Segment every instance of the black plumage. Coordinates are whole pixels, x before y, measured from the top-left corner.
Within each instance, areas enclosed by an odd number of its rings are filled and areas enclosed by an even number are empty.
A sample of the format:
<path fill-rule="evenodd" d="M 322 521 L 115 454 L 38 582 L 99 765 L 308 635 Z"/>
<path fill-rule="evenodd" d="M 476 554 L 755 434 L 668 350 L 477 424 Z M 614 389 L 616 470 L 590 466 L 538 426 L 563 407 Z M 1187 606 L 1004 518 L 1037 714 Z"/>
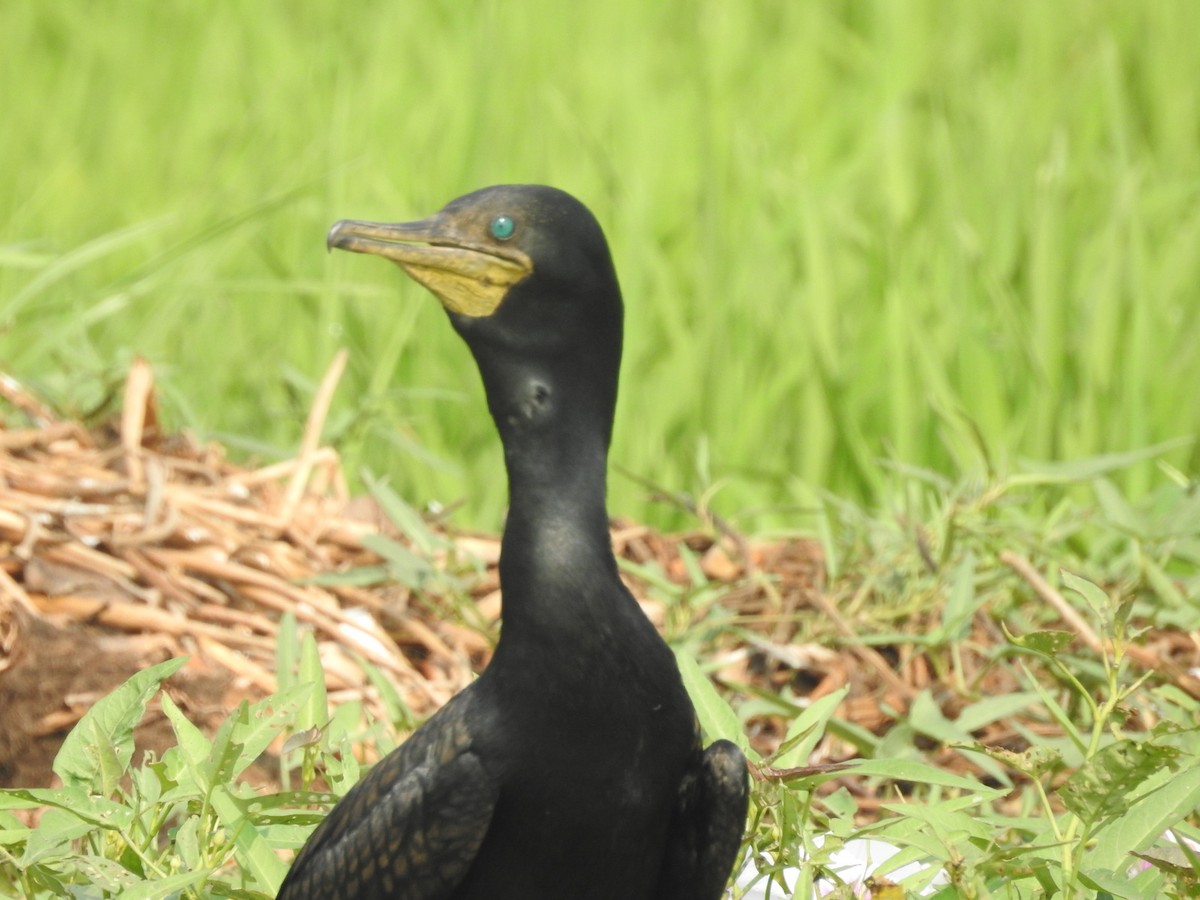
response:
<path fill-rule="evenodd" d="M 373 898 L 528 900 L 569 897 L 589 900 L 716 900 L 724 889 L 740 841 L 747 805 L 746 763 L 734 744 L 721 740 L 703 750 L 693 710 L 671 652 L 621 583 L 610 543 L 605 502 L 606 462 L 616 398 L 622 338 L 622 300 L 604 233 L 587 208 L 565 193 L 543 186 L 498 186 L 460 197 L 430 219 L 400 225 L 340 221 L 330 232 L 329 246 L 391 258 L 439 297 L 475 357 L 505 453 L 510 499 L 500 561 L 504 624 L 494 656 L 486 671 L 368 774 L 332 811 L 299 854 L 278 896 L 283 900 Z"/>

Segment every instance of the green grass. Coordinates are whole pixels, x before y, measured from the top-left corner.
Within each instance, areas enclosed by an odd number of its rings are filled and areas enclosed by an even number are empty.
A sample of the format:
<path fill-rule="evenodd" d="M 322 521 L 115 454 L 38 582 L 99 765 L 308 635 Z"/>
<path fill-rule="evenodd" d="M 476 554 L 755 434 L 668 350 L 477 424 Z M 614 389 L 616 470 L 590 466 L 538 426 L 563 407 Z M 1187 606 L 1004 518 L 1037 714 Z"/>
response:
<path fill-rule="evenodd" d="M 807 527 L 814 489 L 876 503 L 893 487 L 881 457 L 949 473 L 1020 472 L 1022 462 L 1122 451 L 1200 432 L 1200 253 L 1200 6 L 1186 1 L 1138 4 L 1085 0 L 1013 5 L 927 2 L 579 4 L 247 4 L 225 0 L 84 7 L 16 0 L 0 7 L 0 77 L 8 87 L 0 136 L 0 367 L 82 410 L 101 405 L 132 355 L 149 356 L 162 380 L 167 420 L 266 454 L 294 449 L 313 384 L 339 345 L 353 352 L 329 427 L 355 471 L 368 466 L 413 501 L 467 499 L 458 521 L 495 526 L 504 501 L 499 452 L 470 360 L 428 296 L 380 261 L 324 254 L 323 232 L 336 217 L 415 218 L 468 189 L 503 180 L 552 182 L 580 195 L 606 225 L 627 297 L 628 342 L 613 460 L 669 490 L 714 494 L 714 507 L 747 529 Z M 614 478 L 613 511 L 663 522 L 679 521 L 670 510 L 650 509 L 638 482 Z M 1119 476 L 1135 497 L 1162 482 L 1148 462 Z M 1200 447 L 1174 448 L 1171 463 L 1195 473 Z"/>
<path fill-rule="evenodd" d="M 902 658 L 920 658 L 934 678 L 881 735 L 841 717 L 845 688 L 810 703 L 787 686 L 777 692 L 735 683 L 719 694 L 698 662 L 751 626 L 719 606 L 699 618 L 690 604 L 700 596 L 745 593 L 745 585 L 651 583 L 680 627 L 671 636 L 706 735 L 734 739 L 767 775 L 755 781 L 744 856 L 754 855 L 765 873 L 787 866 L 798 870 L 797 898 L 810 897 L 813 880 L 829 881 L 830 854 L 863 838 L 882 841 L 932 868 L 903 884 L 916 892 L 939 868 L 947 874 L 937 897 L 1087 900 L 1195 897 L 1198 860 L 1167 837 L 1200 840 L 1200 701 L 1178 685 L 1178 673 L 1146 673 L 1126 652 L 1146 628 L 1170 626 L 1195 632 L 1200 581 L 1200 500 L 1191 484 L 1172 482 L 1137 502 L 1126 500 L 1108 478 L 1117 470 L 1096 465 L 1076 482 L 1087 502 L 1064 500 L 1047 511 L 1039 483 L 942 484 L 914 477 L 906 481 L 906 518 L 879 516 L 838 500 L 823 503 L 827 556 L 841 562 L 841 574 L 831 574 L 826 594 L 857 626 L 853 639 L 838 634 L 826 618 L 799 611 L 795 644 L 885 645 Z M 279 693 L 252 705 L 243 703 L 211 737 L 200 733 L 165 693 L 159 700 L 179 742 L 159 758 L 134 759 L 132 728 L 178 660 L 148 668 L 91 708 L 64 744 L 54 764 L 63 788 L 0 790 L 0 895 L 140 898 L 234 896 L 254 900 L 274 895 L 287 867 L 275 851 L 300 847 L 331 801 L 344 794 L 361 775 L 356 749 L 368 744 L 386 753 L 412 725 L 410 710 L 367 663 L 392 722 L 369 721 L 360 700 L 329 705 L 316 643 L 289 614 L 281 623 L 277 646 Z M 1107 644 L 1103 653 L 1090 652 L 998 557 L 1006 549 L 1027 555 Z M 281 793 L 248 787 L 242 774 L 277 738 L 290 736 L 279 758 Z M 850 773 L 791 775 L 828 739 L 859 757 Z M 788 736 L 776 752 L 764 759 L 746 736 L 770 717 L 782 720 Z M 432 560 L 415 524 L 414 545 L 399 567 Z M 462 601 L 469 586 L 450 578 L 436 589 Z M 48 807 L 36 828 L 19 819 L 16 811 Z M 879 819 L 860 815 L 863 797 L 881 799 Z M 852 789 L 817 790 L 822 782 L 849 776 Z M 994 723 L 1010 736 L 1001 742 L 979 738 Z M 996 677 L 1016 686 L 999 696 L 987 686 Z M 999 638 L 981 642 L 980 621 Z M 1045 472 L 1038 478 L 1061 482 L 1063 472 Z M 852 683 L 852 698 L 869 699 Z"/>
<path fill-rule="evenodd" d="M 750 844 L 813 875 L 823 857 L 812 836 L 875 834 L 950 869 L 956 896 L 1183 895 L 1194 860 L 1150 866 L 1132 887 L 1124 878 L 1129 846 L 1154 847 L 1169 826 L 1195 838 L 1196 701 L 1159 681 L 1142 684 L 1127 657 L 1058 653 L 1043 610 L 996 556 L 1016 548 L 1053 576 L 1062 566 L 1084 578 L 1060 585 L 1102 635 L 1120 639 L 1127 622 L 1195 631 L 1200 559 L 1195 486 L 1200 460 L 1200 58 L 1200 5 L 1184 0 L 995 4 L 859 0 L 777 3 L 387 3 L 277 5 L 229 0 L 83 5 L 10 0 L 0 6 L 0 366 L 68 409 L 108 410 L 129 360 L 143 354 L 157 367 L 166 419 L 266 456 L 294 450 L 316 380 L 339 346 L 353 351 L 327 430 L 360 478 L 373 471 L 409 502 L 467 500 L 455 521 L 496 527 L 504 500 L 499 450 L 471 361 L 429 297 L 380 261 L 323 253 L 323 233 L 335 218 L 415 218 L 484 183 L 539 180 L 572 190 L 593 207 L 609 233 L 627 299 L 627 349 L 614 452 L 613 512 L 673 524 L 685 519 L 675 506 L 648 506 L 645 482 L 694 497 L 744 530 L 811 529 L 826 537 L 832 599 L 851 607 L 863 642 L 895 641 L 898 624 L 919 613 L 932 624 L 913 644 L 944 675 L 967 650 L 962 617 L 982 612 L 1011 631 L 993 660 L 1022 685 L 997 701 L 963 682 L 954 691 L 976 718 L 1019 700 L 1059 732 L 1019 758 L 991 762 L 1021 786 L 1016 817 L 994 811 L 992 788 L 966 788 L 925 767 L 930 745 L 983 758 L 931 702 L 916 705 L 886 736 L 865 735 L 792 697 L 739 699 L 731 711 L 692 680 L 711 731 L 737 738 L 757 709 L 788 717 L 794 764 L 826 727 L 856 745 L 882 792 L 899 781 L 911 792 L 884 823 L 859 832 L 850 795 L 817 796 L 811 783 L 759 785 Z M 98 710 L 63 755 L 64 793 L 5 792 L 0 807 L 0 887 L 38 896 L 72 885 L 151 898 L 174 890 L 271 892 L 282 873 L 272 848 L 298 846 L 314 820 L 288 796 L 252 799 L 237 774 L 276 733 L 324 723 L 323 701 L 292 684 L 209 739 L 167 707 L 181 745 L 151 767 L 136 767 L 127 733 L 161 669 Z M 305 777 L 322 768 L 340 794 L 357 776 L 350 741 L 393 739 L 344 704 L 320 744 L 294 751 Z M 279 652 L 310 683 L 315 664 L 298 640 Z M 704 659 L 713 631 L 675 634 L 678 645 Z M 8 809 L 50 805 L 41 829 L 26 829 Z M 805 616 L 809 639 L 843 641 L 819 616 Z M 1154 714 L 1153 732 L 1132 730 L 1122 705 Z M 936 570 L 918 553 L 917 532 L 928 539 Z"/>

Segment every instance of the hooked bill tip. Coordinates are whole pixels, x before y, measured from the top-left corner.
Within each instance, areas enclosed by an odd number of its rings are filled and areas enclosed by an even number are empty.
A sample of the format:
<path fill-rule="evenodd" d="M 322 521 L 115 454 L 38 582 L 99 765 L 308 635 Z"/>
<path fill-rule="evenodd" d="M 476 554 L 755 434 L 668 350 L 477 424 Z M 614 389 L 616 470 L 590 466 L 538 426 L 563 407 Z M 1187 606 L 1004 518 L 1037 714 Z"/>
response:
<path fill-rule="evenodd" d="M 332 225 L 327 234 L 325 243 L 328 252 L 340 246 L 339 242 L 340 232 L 345 220 L 340 220 Z"/>

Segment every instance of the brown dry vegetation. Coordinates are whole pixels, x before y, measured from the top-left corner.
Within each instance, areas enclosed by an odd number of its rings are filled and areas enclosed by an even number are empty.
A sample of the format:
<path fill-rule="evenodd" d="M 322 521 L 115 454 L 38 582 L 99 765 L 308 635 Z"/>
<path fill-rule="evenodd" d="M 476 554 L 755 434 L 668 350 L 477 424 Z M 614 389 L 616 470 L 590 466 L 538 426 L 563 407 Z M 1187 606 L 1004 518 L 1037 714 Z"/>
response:
<path fill-rule="evenodd" d="M 51 782 L 50 764 L 60 740 L 95 699 L 146 665 L 180 654 L 190 659 L 167 689 L 198 725 L 213 729 L 240 699 L 272 693 L 280 616 L 288 611 L 317 637 L 332 700 L 360 697 L 378 716 L 386 713 L 356 659 L 363 657 L 387 674 L 416 715 L 429 714 L 487 664 L 500 611 L 496 538 L 428 524 L 438 540 L 432 550 L 399 531 L 374 498 L 349 495 L 336 452 L 318 443 L 324 414 L 341 370 L 337 360 L 320 389 L 300 452 L 287 462 L 253 468 L 230 463 L 221 447 L 158 431 L 151 370 L 140 363 L 129 373 L 121 419 L 99 428 L 63 420 L 9 377 L 1 382 L 9 410 L 0 433 L 0 786 L 39 786 Z M 694 641 L 723 687 L 744 696 L 757 692 L 815 698 L 848 684 L 851 689 L 838 717 L 877 735 L 884 732 L 927 690 L 950 720 L 964 703 L 963 684 L 975 698 L 1020 690 L 1009 667 L 995 664 L 993 649 L 1005 639 L 986 610 L 976 614 L 951 671 L 916 642 L 871 647 L 863 643 L 865 581 L 850 573 L 827 585 L 821 545 L 806 539 L 754 541 L 721 526 L 668 536 L 633 523 L 613 522 L 612 537 L 632 588 L 650 618 L 671 638 Z M 382 535 L 454 578 L 418 591 L 394 581 L 370 587 L 326 578 L 385 563 L 368 545 Z M 1145 635 L 1131 657 L 1196 695 L 1200 691 L 1185 669 L 1200 662 L 1196 641 L 1183 633 L 1158 631 Z M 1077 633 L 1084 649 L 1101 647 L 1097 637 L 1019 555 L 1006 555 L 1014 586 L 1049 604 L 1060 624 Z M 768 713 L 748 718 L 751 741 L 765 754 L 777 746 L 787 725 L 783 717 Z M 977 737 L 989 745 L 1020 751 L 1028 742 L 1011 718 L 989 724 Z M 160 713 L 152 708 L 138 734 L 142 746 L 161 750 L 172 738 Z M 918 611 L 888 626 L 917 636 L 933 627 L 937 611 Z M 830 736 L 819 747 L 816 764 L 851 756 L 850 746 Z M 964 755 L 930 746 L 940 763 L 960 771 L 971 767 Z M 1054 728 L 1031 712 L 1020 717 L 1027 735 Z"/>

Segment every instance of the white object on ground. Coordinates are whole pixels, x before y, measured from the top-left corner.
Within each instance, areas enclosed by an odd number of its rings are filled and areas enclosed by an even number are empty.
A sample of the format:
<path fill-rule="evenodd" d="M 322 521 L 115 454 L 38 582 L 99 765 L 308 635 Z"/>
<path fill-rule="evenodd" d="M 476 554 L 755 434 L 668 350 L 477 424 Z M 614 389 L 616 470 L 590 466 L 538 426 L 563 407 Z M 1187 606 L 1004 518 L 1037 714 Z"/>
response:
<path fill-rule="evenodd" d="M 854 839 L 832 853 L 826 868 L 836 874 L 840 881 L 851 888 L 856 897 L 868 897 L 868 891 L 865 882 L 888 860 L 900 852 L 899 848 L 878 839 Z M 787 868 L 782 873 L 784 887 L 764 879 L 753 885 L 743 896 L 745 900 L 789 900 L 795 900 L 795 888 L 800 878 L 799 868 Z M 930 868 L 932 864 L 915 861 L 887 873 L 887 879 L 897 882 L 920 871 Z M 760 870 L 751 859 L 738 875 L 736 882 L 740 887 L 746 888 L 759 877 Z M 817 900 L 834 892 L 840 884 L 830 881 L 815 883 L 813 897 Z M 925 895 L 934 893 L 938 887 L 947 883 L 948 879 L 944 872 L 939 872 L 921 894 Z M 768 858 L 762 860 L 762 869 L 771 866 L 773 861 Z M 819 847 L 822 839 L 819 835 L 815 841 Z"/>

